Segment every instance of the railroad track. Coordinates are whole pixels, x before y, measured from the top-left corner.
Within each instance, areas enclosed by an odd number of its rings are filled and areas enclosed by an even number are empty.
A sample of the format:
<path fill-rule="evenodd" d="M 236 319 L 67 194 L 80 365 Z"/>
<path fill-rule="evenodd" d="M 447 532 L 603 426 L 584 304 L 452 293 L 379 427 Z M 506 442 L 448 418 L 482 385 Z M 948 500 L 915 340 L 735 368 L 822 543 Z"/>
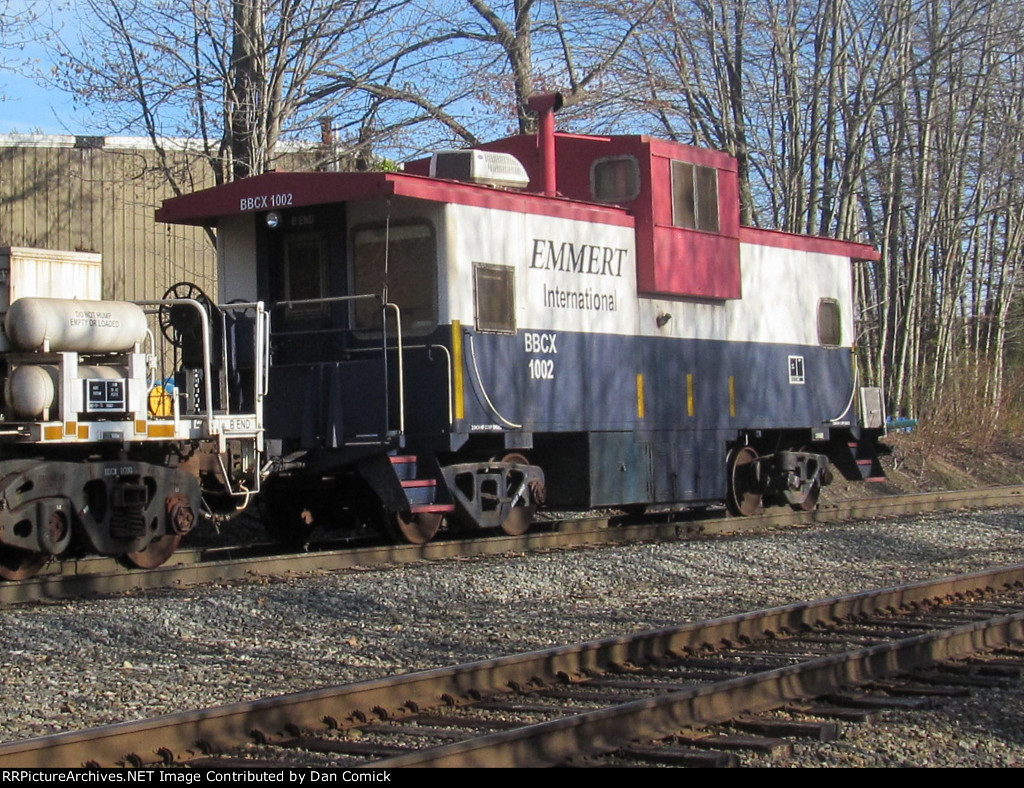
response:
<path fill-rule="evenodd" d="M 331 767 L 484 766 L 553 766 L 613 757 L 616 764 L 659 761 L 728 765 L 733 757 L 722 750 L 730 736 L 714 733 L 716 725 L 760 724 L 762 732 L 789 728 L 827 738 L 830 728 L 821 720 L 880 703 L 895 705 L 907 694 L 936 693 L 966 681 L 984 684 L 1003 672 L 1019 678 L 1024 662 L 1024 635 L 1024 564 L 986 572 L 785 606 L 693 624 L 440 669 L 0 745 L 0 768 L 47 766 Z M 787 709 L 789 720 L 752 720 L 750 716 Z M 1016 662 L 990 655 L 1000 648 Z M 948 661 L 972 659 L 958 667 Z"/>
<path fill-rule="evenodd" d="M 267 546 L 244 547 L 178 551 L 169 565 L 150 570 L 126 569 L 111 558 L 93 558 L 56 564 L 39 577 L 19 582 L 0 582 L 0 605 L 25 603 L 46 599 L 63 599 L 144 589 L 178 587 L 396 563 L 601 544 L 623 543 L 659 539 L 694 538 L 766 531 L 772 529 L 861 518 L 886 517 L 946 510 L 1024 505 L 1024 486 L 1006 486 L 970 490 L 888 496 L 823 504 L 809 512 L 774 509 L 755 517 L 729 518 L 717 510 L 699 517 L 689 514 L 648 515 L 645 520 L 628 522 L 624 517 L 595 517 L 549 521 L 543 529 L 518 537 L 497 536 L 464 540 L 441 540 L 422 545 L 375 545 L 287 554 L 268 554 Z"/>

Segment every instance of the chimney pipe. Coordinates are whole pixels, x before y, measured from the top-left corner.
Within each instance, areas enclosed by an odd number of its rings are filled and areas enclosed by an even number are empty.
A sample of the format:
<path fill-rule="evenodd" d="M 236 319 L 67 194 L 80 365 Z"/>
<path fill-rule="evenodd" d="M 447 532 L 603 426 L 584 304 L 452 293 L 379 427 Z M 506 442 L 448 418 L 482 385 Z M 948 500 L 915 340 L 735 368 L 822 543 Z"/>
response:
<path fill-rule="evenodd" d="M 532 94 L 527 101 L 528 106 L 538 114 L 539 122 L 538 143 L 540 154 L 540 161 L 543 178 L 543 195 L 548 196 L 557 196 L 557 186 L 555 142 L 555 128 L 554 115 L 563 105 L 563 97 L 559 92 Z"/>

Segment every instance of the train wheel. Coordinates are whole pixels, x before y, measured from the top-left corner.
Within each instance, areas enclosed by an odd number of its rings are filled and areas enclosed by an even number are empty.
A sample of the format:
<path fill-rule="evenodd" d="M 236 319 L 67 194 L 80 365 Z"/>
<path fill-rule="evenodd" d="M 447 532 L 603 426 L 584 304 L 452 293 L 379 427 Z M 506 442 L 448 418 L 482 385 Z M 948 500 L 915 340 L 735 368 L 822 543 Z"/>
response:
<path fill-rule="evenodd" d="M 729 489 L 727 497 L 727 505 L 731 513 L 742 516 L 751 516 L 758 513 L 762 506 L 762 498 L 756 472 L 758 455 L 752 447 L 746 446 L 735 450 L 730 454 L 728 462 L 728 473 Z"/>
<path fill-rule="evenodd" d="M 166 562 L 177 549 L 182 539 L 182 535 L 167 534 L 152 541 L 143 549 L 125 554 L 125 558 L 131 565 L 143 569 L 152 569 L 160 566 Z"/>
<path fill-rule="evenodd" d="M 47 562 L 47 556 L 37 553 L 33 553 L 12 548 L 0 548 L 0 578 L 12 581 L 25 580 L 37 576 Z"/>
<path fill-rule="evenodd" d="M 803 502 L 792 506 L 795 511 L 811 511 L 816 508 L 820 495 L 822 484 L 821 480 L 816 479 L 812 484 Z M 811 446 L 800 446 L 799 452 L 810 452 L 813 450 Z M 829 471 L 826 466 L 825 472 Z"/>
<path fill-rule="evenodd" d="M 520 536 L 526 533 L 531 526 L 535 507 L 531 506 L 518 506 L 513 509 L 505 520 L 501 523 L 500 528 L 503 533 L 510 536 Z"/>
<path fill-rule="evenodd" d="M 529 529 L 536 511 L 536 506 L 532 501 L 532 490 L 526 490 L 513 505 L 512 509 L 509 514 L 500 525 L 500 530 L 508 536 L 520 536 L 526 533 Z M 522 454 L 509 454 L 502 458 L 501 462 L 528 466 L 529 462 Z M 521 484 L 523 480 L 512 473 L 508 478 L 509 484 L 506 494 L 512 495 Z"/>
<path fill-rule="evenodd" d="M 55 511 L 50 514 L 47 523 L 40 529 L 40 544 L 48 554 L 53 555 L 63 552 L 69 546 L 71 538 L 71 526 L 67 516 L 63 511 Z"/>
<path fill-rule="evenodd" d="M 815 481 L 812 485 L 802 503 L 793 506 L 793 509 L 800 511 L 811 511 L 816 508 L 820 494 L 821 486 L 820 482 Z"/>
<path fill-rule="evenodd" d="M 437 534 L 444 519 L 442 513 L 422 512 L 420 513 L 406 513 L 384 514 L 388 533 L 397 541 L 412 544 L 424 544 L 428 542 Z"/>

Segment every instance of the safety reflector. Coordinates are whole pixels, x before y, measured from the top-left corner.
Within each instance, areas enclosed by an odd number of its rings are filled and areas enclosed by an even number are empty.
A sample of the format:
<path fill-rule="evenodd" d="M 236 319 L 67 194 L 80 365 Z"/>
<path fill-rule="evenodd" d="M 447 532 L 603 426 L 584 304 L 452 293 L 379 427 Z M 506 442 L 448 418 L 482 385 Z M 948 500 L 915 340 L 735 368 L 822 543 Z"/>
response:
<path fill-rule="evenodd" d="M 452 324 L 452 354 L 453 374 L 454 418 L 458 420 L 465 418 L 464 362 L 463 355 L 463 342 L 461 325 L 460 321 L 454 320 Z"/>
<path fill-rule="evenodd" d="M 170 438 L 174 436 L 174 427 L 173 423 L 159 424 L 154 424 L 150 423 L 147 432 L 149 438 Z"/>

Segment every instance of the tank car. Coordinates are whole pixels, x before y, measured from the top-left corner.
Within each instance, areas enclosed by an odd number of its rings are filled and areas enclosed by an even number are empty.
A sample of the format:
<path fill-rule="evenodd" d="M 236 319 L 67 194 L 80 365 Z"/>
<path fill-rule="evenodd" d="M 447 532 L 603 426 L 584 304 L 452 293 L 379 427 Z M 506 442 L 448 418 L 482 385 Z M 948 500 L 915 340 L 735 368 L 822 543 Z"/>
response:
<path fill-rule="evenodd" d="M 273 172 L 163 202 L 158 220 L 215 227 L 218 239 L 220 300 L 268 304 L 270 361 L 264 408 L 268 476 L 261 492 L 273 529 L 284 539 L 302 543 L 317 526 L 348 528 L 386 527 L 401 540 L 425 543 L 442 527 L 525 532 L 537 506 L 578 509 L 726 503 L 736 513 L 749 516 L 768 502 L 811 509 L 835 467 L 853 479 L 882 476 L 873 445 L 884 425 L 879 389 L 860 385 L 855 367 L 852 264 L 879 256 L 863 244 L 741 227 L 736 161 L 725 154 L 642 136 L 584 136 L 555 132 L 556 95 L 540 95 L 532 101 L 541 118 L 540 134 L 506 138 L 469 151 L 446 151 L 406 165 L 403 172 Z"/>
<path fill-rule="evenodd" d="M 170 290 L 164 300 L 138 303 L 80 298 L 56 298 L 29 294 L 34 288 L 22 288 L 20 298 L 11 287 L 0 340 L 0 373 L 3 379 L 3 402 L 0 414 L 0 577 L 14 581 L 38 574 L 49 561 L 88 553 L 119 556 L 134 566 L 150 568 L 164 563 L 202 516 L 211 513 L 207 501 L 243 502 L 259 490 L 258 459 L 262 452 L 261 386 L 265 383 L 267 315 L 260 304 L 235 304 L 219 309 L 192 286 Z M 233 377 L 236 366 L 227 349 L 246 358 L 247 381 Z M 249 330 L 247 342 L 232 334 L 235 315 L 242 315 Z"/>

